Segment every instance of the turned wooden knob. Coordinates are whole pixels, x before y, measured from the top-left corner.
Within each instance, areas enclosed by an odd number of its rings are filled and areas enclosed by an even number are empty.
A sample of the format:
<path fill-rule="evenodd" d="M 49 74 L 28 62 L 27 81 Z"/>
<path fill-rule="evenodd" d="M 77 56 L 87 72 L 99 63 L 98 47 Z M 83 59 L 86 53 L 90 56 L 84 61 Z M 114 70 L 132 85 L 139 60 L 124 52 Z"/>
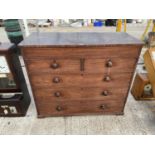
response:
<path fill-rule="evenodd" d="M 50 66 L 54 69 L 56 69 L 60 67 L 61 66 L 57 63 L 55 62 Z"/>
<path fill-rule="evenodd" d="M 106 77 L 105 75 L 104 81 L 108 82 L 111 81 L 111 77 L 107 75 Z"/>
<path fill-rule="evenodd" d="M 54 77 L 53 79 L 53 83 L 59 83 L 60 82 L 60 78 L 58 77 Z"/>
<path fill-rule="evenodd" d="M 103 103 L 101 106 L 100 104 L 100 109 L 104 110 L 106 107 Z"/>
<path fill-rule="evenodd" d="M 104 91 L 103 91 L 102 95 L 107 96 L 108 96 L 108 91 L 106 90 Z"/>
<path fill-rule="evenodd" d="M 110 60 L 108 60 L 106 64 L 107 67 L 112 67 L 113 65 L 112 61 Z"/>
<path fill-rule="evenodd" d="M 55 97 L 60 97 L 61 95 L 61 93 L 60 92 L 56 92 L 54 93 Z"/>
<path fill-rule="evenodd" d="M 57 106 L 56 109 L 58 111 L 62 111 L 63 110 L 61 106 Z"/>

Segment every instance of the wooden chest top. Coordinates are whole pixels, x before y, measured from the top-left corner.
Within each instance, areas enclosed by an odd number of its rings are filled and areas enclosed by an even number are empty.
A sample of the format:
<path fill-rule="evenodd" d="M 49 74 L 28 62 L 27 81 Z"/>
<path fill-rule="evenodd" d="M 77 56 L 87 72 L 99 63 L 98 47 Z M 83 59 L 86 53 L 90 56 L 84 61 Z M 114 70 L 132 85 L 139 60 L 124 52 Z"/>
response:
<path fill-rule="evenodd" d="M 34 47 L 40 47 L 53 46 L 51 47 L 60 46 L 102 46 L 123 45 L 142 45 L 143 43 L 139 40 L 133 37 L 126 33 L 122 32 L 98 32 L 56 32 L 53 32 L 49 33 L 33 33 L 23 41 L 19 44 L 19 46 Z"/>

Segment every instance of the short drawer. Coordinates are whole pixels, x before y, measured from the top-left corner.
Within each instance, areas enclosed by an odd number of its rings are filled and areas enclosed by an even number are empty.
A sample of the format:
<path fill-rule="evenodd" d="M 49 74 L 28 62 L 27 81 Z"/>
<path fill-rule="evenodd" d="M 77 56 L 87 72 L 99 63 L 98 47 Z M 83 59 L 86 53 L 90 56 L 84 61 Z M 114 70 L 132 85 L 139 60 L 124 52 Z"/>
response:
<path fill-rule="evenodd" d="M 127 88 L 118 88 L 116 89 L 107 87 L 99 88 L 71 88 L 67 87 L 69 88 L 48 89 L 34 89 L 34 95 L 37 100 L 37 101 L 48 102 L 61 101 L 78 100 L 102 100 L 106 99 L 111 100 L 124 99 L 127 94 Z"/>
<path fill-rule="evenodd" d="M 76 73 L 80 72 L 80 60 L 78 59 L 32 59 L 30 60 L 26 60 L 26 63 L 29 73 L 35 72 L 36 74 L 36 72 L 43 73 L 43 72 L 50 73 L 48 72 L 53 73 L 60 73 L 58 74 L 65 73 Z"/>
<path fill-rule="evenodd" d="M 87 59 L 85 62 L 85 71 L 88 73 L 119 73 L 134 72 L 134 68 L 136 64 L 137 60 L 136 59 L 128 58 L 112 58 L 110 57 L 106 59 Z"/>
<path fill-rule="evenodd" d="M 38 111 L 38 115 L 39 117 L 50 116 L 62 116 L 77 115 L 86 114 L 84 115 L 91 114 L 123 114 L 124 104 L 124 102 L 122 101 L 118 101 L 119 100 L 115 101 L 89 101 L 81 102 L 83 101 L 65 102 L 59 102 L 49 103 L 51 102 L 43 103 L 39 103 L 38 101 L 37 107 Z"/>
<path fill-rule="evenodd" d="M 82 86 L 87 87 L 109 87 L 113 88 L 128 87 L 129 85 L 130 80 L 132 76 L 132 73 L 120 73 L 102 74 L 77 74 L 79 75 L 73 74 L 66 75 L 56 74 L 46 74 L 42 73 L 44 74 L 34 74 L 30 75 L 30 79 L 32 84 L 36 89 L 41 88 L 52 88 L 56 89 L 60 87 L 78 87 Z"/>

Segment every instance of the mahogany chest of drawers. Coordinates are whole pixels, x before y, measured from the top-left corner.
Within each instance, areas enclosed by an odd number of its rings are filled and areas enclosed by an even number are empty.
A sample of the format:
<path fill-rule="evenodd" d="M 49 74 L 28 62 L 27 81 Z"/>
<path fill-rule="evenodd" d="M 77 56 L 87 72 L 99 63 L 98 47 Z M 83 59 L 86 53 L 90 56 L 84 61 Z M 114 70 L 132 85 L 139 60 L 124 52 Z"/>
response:
<path fill-rule="evenodd" d="M 20 45 L 22 53 L 27 69 L 35 100 L 38 116 L 38 117 L 57 116 L 77 115 L 94 114 L 123 114 L 124 108 L 132 78 L 136 65 L 142 46 L 142 42 L 126 33 L 97 33 L 93 32 L 65 33 L 41 33 L 40 34 L 34 33 L 24 40 Z"/>

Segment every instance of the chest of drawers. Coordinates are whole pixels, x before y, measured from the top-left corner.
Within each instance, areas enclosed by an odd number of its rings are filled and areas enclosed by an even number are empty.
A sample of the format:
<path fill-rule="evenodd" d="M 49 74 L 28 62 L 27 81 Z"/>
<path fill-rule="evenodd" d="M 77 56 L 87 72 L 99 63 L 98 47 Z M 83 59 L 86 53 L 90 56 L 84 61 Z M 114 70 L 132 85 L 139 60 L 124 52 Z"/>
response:
<path fill-rule="evenodd" d="M 33 34 L 24 40 L 20 45 L 20 46 L 27 69 L 35 100 L 38 116 L 38 117 L 57 116 L 99 114 L 123 114 L 124 108 L 133 74 L 142 46 L 142 42 L 125 33 L 95 33 L 91 32 L 87 33 L 82 33 L 47 33 Z"/>

